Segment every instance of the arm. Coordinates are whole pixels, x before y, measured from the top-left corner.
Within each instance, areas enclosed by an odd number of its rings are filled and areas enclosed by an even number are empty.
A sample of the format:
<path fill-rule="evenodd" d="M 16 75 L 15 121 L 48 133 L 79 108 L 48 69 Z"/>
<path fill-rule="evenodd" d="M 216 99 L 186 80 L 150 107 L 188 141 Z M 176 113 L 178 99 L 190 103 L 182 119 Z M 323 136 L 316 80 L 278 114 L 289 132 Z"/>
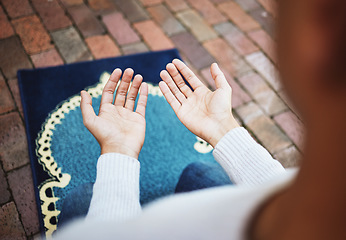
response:
<path fill-rule="evenodd" d="M 278 161 L 273 160 L 269 153 L 261 146 L 254 141 L 245 129 L 239 127 L 232 114 L 231 107 L 231 96 L 232 90 L 222 72 L 216 64 L 211 64 L 211 74 L 215 82 L 217 89 L 213 92 L 208 89 L 182 61 L 176 59 L 167 65 L 167 70 L 162 71 L 160 76 L 164 80 L 160 82 L 160 89 L 182 123 L 193 133 L 208 142 L 215 148 L 214 153 L 215 158 L 227 172 L 231 180 L 236 183 L 250 185 L 259 183 L 271 178 L 273 176 L 284 171 L 284 169 Z M 192 86 L 192 90 L 184 83 L 183 76 L 188 82 Z"/>
<path fill-rule="evenodd" d="M 135 76 L 131 87 L 128 93 L 128 89 L 133 75 L 133 69 L 126 69 L 118 88 L 113 105 L 114 92 L 122 74 L 121 69 L 115 69 L 104 88 L 101 100 L 100 110 L 98 117 L 94 112 L 90 95 L 84 91 L 81 92 L 82 99 L 81 106 L 84 124 L 93 135 L 99 143 L 101 147 L 101 155 L 97 163 L 97 175 L 93 190 L 93 195 L 86 220 L 112 220 L 121 221 L 132 217 L 138 215 L 141 211 L 139 200 L 139 171 L 140 165 L 137 159 L 144 142 L 145 132 L 145 112 L 148 90 L 147 85 L 143 83 L 140 75 Z M 135 102 L 140 87 L 141 89 L 136 110 L 134 112 Z"/>
<path fill-rule="evenodd" d="M 279 162 L 272 158 L 268 151 L 255 141 L 247 131 L 245 128 L 235 128 L 227 133 L 217 144 L 213 153 L 215 160 L 223 167 L 233 183 L 247 185 L 256 185 L 269 180 L 276 176 L 285 172 L 285 170 Z"/>
<path fill-rule="evenodd" d="M 138 160 L 122 154 L 114 153 L 108 153 L 100 156 L 97 165 L 97 177 L 93 189 L 93 194 L 86 220 L 99 220 L 103 221 L 110 220 L 122 221 L 138 215 L 141 211 L 141 207 L 139 201 L 139 175 L 140 165 Z"/>

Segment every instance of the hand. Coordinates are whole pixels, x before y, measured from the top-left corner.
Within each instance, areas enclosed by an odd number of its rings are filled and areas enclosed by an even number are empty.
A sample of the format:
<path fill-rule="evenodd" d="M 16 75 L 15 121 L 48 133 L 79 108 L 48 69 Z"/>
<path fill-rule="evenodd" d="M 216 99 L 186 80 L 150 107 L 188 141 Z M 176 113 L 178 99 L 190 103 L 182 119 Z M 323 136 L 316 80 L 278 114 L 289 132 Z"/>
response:
<path fill-rule="evenodd" d="M 85 91 L 81 91 L 81 109 L 83 117 L 83 123 L 96 139 L 101 147 L 101 154 L 113 152 L 127 155 L 137 159 L 143 145 L 145 137 L 145 129 L 146 127 L 145 114 L 148 92 L 148 85 L 142 82 L 142 75 L 135 75 L 131 88 L 128 90 L 133 74 L 133 70 L 129 68 L 124 71 L 121 82 L 117 90 L 113 105 L 113 95 L 122 73 L 121 69 L 115 69 L 111 75 L 103 90 L 98 117 L 95 113 L 92 106 L 92 97 Z M 136 109 L 134 112 L 135 101 L 140 87 L 140 93 Z"/>
<path fill-rule="evenodd" d="M 215 81 L 217 89 L 213 92 L 206 87 L 182 61 L 176 59 L 171 63 L 167 64 L 166 69 L 160 73 L 162 80 L 159 85 L 161 91 L 181 122 L 194 134 L 208 142 L 214 147 L 223 136 L 230 130 L 239 126 L 232 114 L 231 109 L 231 94 L 232 90 L 227 81 L 224 75 L 216 63 L 211 65 L 211 72 L 212 76 Z M 181 73 L 191 86 L 193 91 L 185 83 L 181 75 Z"/>

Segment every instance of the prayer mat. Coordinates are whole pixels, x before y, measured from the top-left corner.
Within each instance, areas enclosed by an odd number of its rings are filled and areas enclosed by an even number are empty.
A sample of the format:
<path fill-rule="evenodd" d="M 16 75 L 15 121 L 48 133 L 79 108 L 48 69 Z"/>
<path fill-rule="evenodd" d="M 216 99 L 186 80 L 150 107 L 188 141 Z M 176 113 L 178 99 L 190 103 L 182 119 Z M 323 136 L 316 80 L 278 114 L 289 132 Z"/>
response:
<path fill-rule="evenodd" d="M 56 229 L 63 201 L 66 195 L 73 189 L 82 184 L 95 181 L 96 173 L 96 165 L 100 152 L 100 148 L 97 142 L 84 126 L 80 109 L 80 92 L 83 88 L 90 93 L 93 99 L 93 106 L 97 114 L 98 112 L 103 87 L 114 69 L 120 67 L 123 71 L 130 66 L 137 73 L 142 75 L 144 80 L 149 86 L 149 93 L 146 114 L 146 133 L 145 142 L 139 157 L 141 165 L 140 184 L 140 198 L 141 204 L 145 204 L 160 197 L 173 194 L 180 175 L 185 167 L 195 161 L 214 162 L 211 152 L 212 147 L 187 130 L 178 119 L 160 91 L 158 85 L 160 80 L 159 73 L 170 62 L 175 58 L 180 58 L 176 49 L 157 52 L 152 52 L 126 56 L 31 70 L 21 70 L 17 73 L 24 113 L 29 150 L 42 231 L 49 237 Z"/>

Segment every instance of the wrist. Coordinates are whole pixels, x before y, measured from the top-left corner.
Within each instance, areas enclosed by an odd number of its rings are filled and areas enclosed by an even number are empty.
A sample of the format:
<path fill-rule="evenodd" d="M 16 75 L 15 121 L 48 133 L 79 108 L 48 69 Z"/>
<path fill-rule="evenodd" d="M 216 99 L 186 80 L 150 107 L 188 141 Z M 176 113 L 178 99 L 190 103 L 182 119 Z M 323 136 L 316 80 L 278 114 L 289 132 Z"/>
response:
<path fill-rule="evenodd" d="M 230 131 L 235 128 L 240 127 L 240 126 L 236 120 L 232 117 L 218 124 L 218 127 L 214 132 L 213 136 L 211 137 L 209 142 L 214 148 L 221 139 L 224 136 Z"/>
<path fill-rule="evenodd" d="M 105 146 L 101 146 L 101 156 L 102 154 L 111 153 L 117 153 L 129 156 L 133 158 L 138 159 L 138 157 L 139 153 L 125 146 L 115 145 L 103 145 Z"/>

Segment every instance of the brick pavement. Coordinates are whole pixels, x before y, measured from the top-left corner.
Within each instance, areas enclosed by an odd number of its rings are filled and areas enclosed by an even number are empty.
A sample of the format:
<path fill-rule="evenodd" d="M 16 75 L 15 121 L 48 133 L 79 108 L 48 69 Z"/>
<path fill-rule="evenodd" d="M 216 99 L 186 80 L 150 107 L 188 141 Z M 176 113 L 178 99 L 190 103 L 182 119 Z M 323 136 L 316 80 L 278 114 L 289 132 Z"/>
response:
<path fill-rule="evenodd" d="M 278 79 L 276 64 L 274 25 L 276 14 L 276 2 L 272 0 L 100 0 L 0 0 L 0 169 L 0 239 L 39 239 L 39 228 L 25 134 L 22 109 L 16 75 L 18 69 L 61 65 L 74 62 L 177 47 L 185 60 L 208 87 L 214 90 L 215 86 L 209 72 L 210 64 L 217 61 L 224 71 L 229 82 L 233 88 L 233 104 L 235 117 L 250 131 L 254 138 L 266 147 L 274 157 L 286 167 L 298 166 L 301 154 L 303 135 L 303 126 Z"/>

